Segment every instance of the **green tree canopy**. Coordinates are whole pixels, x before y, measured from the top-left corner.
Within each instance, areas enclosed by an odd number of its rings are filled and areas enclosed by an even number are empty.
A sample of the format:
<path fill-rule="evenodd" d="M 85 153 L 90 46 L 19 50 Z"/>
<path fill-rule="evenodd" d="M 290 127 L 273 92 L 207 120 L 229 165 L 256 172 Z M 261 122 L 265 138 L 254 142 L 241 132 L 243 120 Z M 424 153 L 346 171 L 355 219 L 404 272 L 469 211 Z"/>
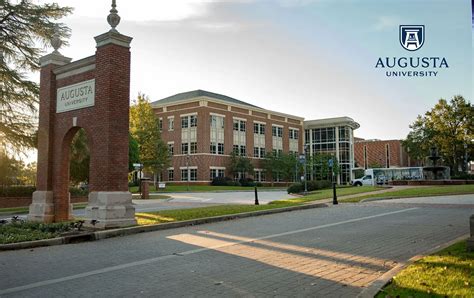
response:
<path fill-rule="evenodd" d="M 228 166 L 231 173 L 235 175 L 237 173 L 243 173 L 243 178 L 245 178 L 248 173 L 253 172 L 254 168 L 254 167 L 249 157 L 237 155 L 235 152 L 231 152 L 230 157 L 229 165 Z"/>
<path fill-rule="evenodd" d="M 68 7 L 60 7 L 56 4 L 35 4 L 27 0 L 18 1 L 0 0 L 0 141 L 4 142 L 14 150 L 21 151 L 34 146 L 34 137 L 36 126 L 36 117 L 39 89 L 38 84 L 28 78 L 27 72 L 39 70 L 39 58 L 48 42 L 55 32 L 60 39 L 68 38 L 70 30 L 63 24 L 54 22 L 70 13 L 72 9 Z"/>
<path fill-rule="evenodd" d="M 77 133 L 74 136 L 70 146 L 70 181 L 76 184 L 83 182 L 88 182 L 89 180 L 90 151 L 87 142 L 87 138 L 86 133 L 83 129 L 79 129 Z"/>
<path fill-rule="evenodd" d="M 449 103 L 444 99 L 440 99 L 436 105 L 431 110 L 426 112 L 424 116 L 419 115 L 413 124 L 410 126 L 411 130 L 403 143 L 411 158 L 419 160 L 423 160 L 430 155 L 430 147 L 436 146 L 445 164 L 450 167 L 453 173 L 457 173 L 460 168 L 466 170 L 464 158 L 466 154 L 469 161 L 474 155 L 474 108 L 471 103 L 466 100 L 461 96 L 454 96 Z"/>
<path fill-rule="evenodd" d="M 133 171 L 135 169 L 133 165 L 135 163 L 139 163 L 140 161 L 139 154 L 139 150 L 138 143 L 133 137 L 130 133 L 129 136 L 129 172 Z"/>
<path fill-rule="evenodd" d="M 144 94 L 139 94 L 137 99 L 130 108 L 130 132 L 132 136 L 138 144 L 139 158 L 144 165 L 144 169 L 155 174 L 155 179 L 163 169 L 169 166 L 170 162 L 170 158 L 167 146 L 161 139 L 158 120 L 148 99 Z"/>

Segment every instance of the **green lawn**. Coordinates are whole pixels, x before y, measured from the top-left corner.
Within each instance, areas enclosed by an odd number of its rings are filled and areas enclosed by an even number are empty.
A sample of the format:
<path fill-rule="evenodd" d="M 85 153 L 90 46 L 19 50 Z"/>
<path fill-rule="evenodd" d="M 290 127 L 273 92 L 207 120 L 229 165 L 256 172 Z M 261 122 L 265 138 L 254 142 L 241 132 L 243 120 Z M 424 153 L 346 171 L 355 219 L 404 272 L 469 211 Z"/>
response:
<path fill-rule="evenodd" d="M 355 198 L 345 199 L 347 200 L 342 199 L 341 202 L 358 202 L 364 199 L 373 198 L 395 198 L 433 196 L 442 195 L 465 194 L 469 194 L 474 193 L 474 184 L 469 185 L 462 185 L 440 186 L 431 186 L 417 187 L 405 189 L 379 194 L 365 195 Z"/>
<path fill-rule="evenodd" d="M 466 242 L 462 241 L 439 252 L 426 257 L 409 266 L 394 277 L 391 283 L 380 291 L 376 296 L 377 298 L 392 297 L 474 297 L 474 252 L 466 253 Z"/>
<path fill-rule="evenodd" d="M 209 217 L 234 214 L 253 211 L 265 210 L 300 205 L 300 203 L 296 203 L 286 202 L 286 203 L 263 205 L 225 205 L 205 207 L 185 209 L 167 210 L 154 212 L 136 213 L 136 218 L 139 225 L 146 225 L 189 220 Z"/>
<path fill-rule="evenodd" d="M 224 191 L 237 191 L 242 190 L 253 191 L 254 187 L 232 186 L 221 186 L 199 185 L 189 185 L 189 192 L 201 192 Z M 184 192 L 188 191 L 187 185 L 167 185 L 165 190 L 159 188 L 158 192 Z M 286 190 L 286 187 L 258 187 L 258 189 L 267 189 Z M 129 187 L 129 191 L 133 193 L 138 193 L 138 186 L 132 186 L 134 187 Z M 158 190 L 152 185 L 150 185 L 150 192 L 154 192 Z"/>

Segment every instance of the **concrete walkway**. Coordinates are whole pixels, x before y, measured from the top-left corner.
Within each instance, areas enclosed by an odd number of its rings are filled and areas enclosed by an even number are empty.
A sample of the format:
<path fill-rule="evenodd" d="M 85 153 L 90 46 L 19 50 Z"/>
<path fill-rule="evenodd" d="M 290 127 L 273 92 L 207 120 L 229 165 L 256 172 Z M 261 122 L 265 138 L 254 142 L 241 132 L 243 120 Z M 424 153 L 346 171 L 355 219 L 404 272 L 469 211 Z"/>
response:
<path fill-rule="evenodd" d="M 431 206 L 431 199 L 427 198 L 413 206 L 408 202 L 398 203 L 393 199 L 389 203 L 380 201 L 357 204 L 343 204 L 326 208 L 298 211 L 176 229 L 139 234 L 93 242 L 6 252 L 0 252 L 0 297 L 49 297 L 56 296 L 79 297 L 139 296 L 152 297 L 274 297 L 350 297 L 370 293 L 371 285 L 414 256 L 422 254 L 468 233 L 468 219 L 473 210 L 461 203 L 473 200 L 472 194 L 468 200 L 451 196 L 445 198 L 445 202 L 460 202 L 441 209 L 439 202 Z"/>

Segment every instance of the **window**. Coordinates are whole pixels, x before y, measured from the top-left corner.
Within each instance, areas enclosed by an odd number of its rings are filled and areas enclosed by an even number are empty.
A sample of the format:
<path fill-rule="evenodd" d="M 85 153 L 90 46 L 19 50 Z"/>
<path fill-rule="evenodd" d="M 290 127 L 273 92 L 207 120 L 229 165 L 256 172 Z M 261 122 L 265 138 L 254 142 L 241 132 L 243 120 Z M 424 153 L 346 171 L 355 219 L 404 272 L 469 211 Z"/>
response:
<path fill-rule="evenodd" d="M 258 123 L 254 123 L 254 134 L 259 134 L 264 135 L 265 133 L 265 124 Z"/>
<path fill-rule="evenodd" d="M 210 121 L 211 127 L 216 128 L 224 128 L 224 118 L 220 116 L 212 115 L 210 117 Z"/>
<path fill-rule="evenodd" d="M 222 143 L 218 143 L 218 150 L 217 154 L 222 155 L 224 155 L 224 144 Z"/>
<path fill-rule="evenodd" d="M 215 154 L 224 155 L 224 145 L 223 143 L 219 143 L 211 142 L 210 147 L 210 152 L 211 154 Z"/>
<path fill-rule="evenodd" d="M 258 182 L 262 182 L 266 181 L 266 176 L 264 171 L 260 170 L 255 170 L 254 175 L 254 180 Z"/>
<path fill-rule="evenodd" d="M 299 131 L 294 129 L 289 129 L 289 138 L 292 139 L 297 140 L 299 137 Z"/>
<path fill-rule="evenodd" d="M 280 172 L 276 172 L 274 173 L 273 174 L 273 180 L 274 182 L 278 182 L 282 181 L 281 177 L 281 173 Z"/>
<path fill-rule="evenodd" d="M 210 169 L 210 180 L 214 180 L 213 179 L 218 177 L 223 178 L 225 175 L 225 170 L 223 169 Z"/>
<path fill-rule="evenodd" d="M 163 119 L 161 118 L 159 118 L 158 124 L 160 132 L 161 130 L 162 132 L 163 126 Z"/>
<path fill-rule="evenodd" d="M 174 171 L 173 169 L 169 169 L 168 172 L 168 181 L 173 181 L 174 179 Z"/>
<path fill-rule="evenodd" d="M 191 115 L 190 118 L 190 126 L 193 127 L 197 127 L 197 116 L 195 115 Z"/>
<path fill-rule="evenodd" d="M 245 132 L 246 130 L 246 121 L 242 120 L 240 120 L 234 119 L 233 125 L 233 129 L 234 131 L 238 131 Z"/>
<path fill-rule="evenodd" d="M 168 118 L 168 129 L 169 131 L 173 131 L 174 129 L 174 118 Z"/>
<path fill-rule="evenodd" d="M 282 127 L 272 126 L 272 136 L 278 137 L 282 137 L 283 135 L 283 129 Z"/>
<path fill-rule="evenodd" d="M 174 155 L 174 144 L 168 144 L 168 149 L 169 155 Z"/>
<path fill-rule="evenodd" d="M 197 169 L 190 169 L 190 181 L 197 181 Z"/>
<path fill-rule="evenodd" d="M 233 153 L 234 153 L 239 156 L 239 155 L 242 156 L 246 156 L 246 146 L 244 145 L 233 145 Z"/>
<path fill-rule="evenodd" d="M 190 145 L 190 154 L 196 154 L 197 152 L 197 142 L 191 142 Z"/>
<path fill-rule="evenodd" d="M 187 143 L 182 143 L 181 146 L 181 154 L 189 154 L 189 144 Z"/>
<path fill-rule="evenodd" d="M 188 173 L 187 169 L 181 169 L 181 181 L 188 181 Z"/>
<path fill-rule="evenodd" d="M 281 149 L 273 149 L 272 151 L 274 155 L 274 156 L 278 157 L 279 156 L 283 153 L 283 150 Z"/>
<path fill-rule="evenodd" d="M 264 158 L 265 156 L 265 148 L 259 147 L 254 147 L 254 157 L 259 158 Z"/>
<path fill-rule="evenodd" d="M 307 129 L 305 131 L 305 144 L 309 144 L 310 142 L 310 131 L 311 130 Z"/>
<path fill-rule="evenodd" d="M 186 115 L 185 117 L 181 117 L 181 127 L 184 128 L 188 128 L 189 126 L 189 119 Z"/>

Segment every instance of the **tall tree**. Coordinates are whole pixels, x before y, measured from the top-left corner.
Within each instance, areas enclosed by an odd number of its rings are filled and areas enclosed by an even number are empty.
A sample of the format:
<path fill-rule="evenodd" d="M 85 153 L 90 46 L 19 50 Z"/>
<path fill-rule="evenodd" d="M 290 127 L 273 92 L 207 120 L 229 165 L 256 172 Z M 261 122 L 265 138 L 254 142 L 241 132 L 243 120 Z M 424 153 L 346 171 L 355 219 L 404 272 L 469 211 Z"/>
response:
<path fill-rule="evenodd" d="M 139 150 L 138 143 L 130 133 L 129 135 L 129 172 L 131 172 L 136 168 L 132 165 L 135 163 L 139 163 L 140 161 L 139 154 Z"/>
<path fill-rule="evenodd" d="M 90 153 L 89 148 L 87 144 L 87 137 L 84 129 L 80 129 L 74 136 L 70 146 L 70 181 L 76 184 L 83 182 L 88 182 L 89 180 Z"/>
<path fill-rule="evenodd" d="M 230 172 L 234 174 L 234 175 L 238 173 L 242 173 L 242 178 L 246 178 L 246 175 L 251 172 L 253 172 L 254 168 L 250 158 L 243 156 L 238 155 L 234 152 L 233 151 L 230 155 L 229 168 Z"/>
<path fill-rule="evenodd" d="M 161 138 L 159 124 L 158 120 L 147 97 L 143 94 L 139 94 L 137 99 L 130 108 L 130 133 L 137 142 L 139 151 L 139 159 L 143 164 L 145 170 L 153 173 L 155 178 L 155 183 L 158 176 L 164 168 L 168 167 L 170 163 L 170 158 L 167 146 Z"/>
<path fill-rule="evenodd" d="M 21 151 L 34 146 L 34 135 L 36 127 L 36 117 L 39 89 L 38 85 L 27 77 L 27 72 L 39 70 L 39 58 L 43 51 L 45 45 L 49 44 L 50 38 L 56 33 L 60 39 L 68 38 L 70 30 L 63 24 L 54 22 L 70 13 L 72 9 L 68 7 L 61 7 L 56 4 L 35 4 L 27 0 L 18 1 L 0 0 L 0 138 L 12 149 Z"/>
<path fill-rule="evenodd" d="M 421 160 L 425 159 L 430 153 L 429 149 L 433 146 L 437 147 L 439 153 L 445 164 L 451 168 L 452 173 L 457 173 L 461 169 L 466 171 L 465 164 L 465 159 L 470 160 L 474 155 L 474 109 L 473 105 L 461 96 L 454 96 L 449 103 L 444 99 L 440 99 L 436 105 L 431 110 L 426 112 L 424 116 L 419 115 L 414 123 L 410 126 L 411 130 L 403 144 L 406 147 L 411 158 Z"/>

